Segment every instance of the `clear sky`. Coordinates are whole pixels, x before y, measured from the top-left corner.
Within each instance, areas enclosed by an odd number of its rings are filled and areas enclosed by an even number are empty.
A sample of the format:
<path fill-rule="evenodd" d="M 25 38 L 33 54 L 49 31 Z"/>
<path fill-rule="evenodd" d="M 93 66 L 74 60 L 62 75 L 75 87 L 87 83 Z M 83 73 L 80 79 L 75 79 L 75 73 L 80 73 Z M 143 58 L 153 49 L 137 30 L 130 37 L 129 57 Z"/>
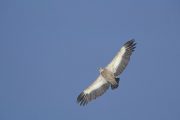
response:
<path fill-rule="evenodd" d="M 47 0 L 1 0 L 0 3 L 0 101 L 0 120 L 96 120 L 156 120 L 180 120 L 180 23 L 180 0 L 153 0 L 149 1 L 141 0 Z M 132 55 L 130 63 L 119 79 L 121 79 L 119 89 L 107 91 L 103 96 L 90 103 L 85 107 L 80 107 L 76 102 L 77 95 L 93 81 L 98 77 L 98 68 L 106 66 L 125 42 L 134 37 L 138 44 L 136 50 Z"/>

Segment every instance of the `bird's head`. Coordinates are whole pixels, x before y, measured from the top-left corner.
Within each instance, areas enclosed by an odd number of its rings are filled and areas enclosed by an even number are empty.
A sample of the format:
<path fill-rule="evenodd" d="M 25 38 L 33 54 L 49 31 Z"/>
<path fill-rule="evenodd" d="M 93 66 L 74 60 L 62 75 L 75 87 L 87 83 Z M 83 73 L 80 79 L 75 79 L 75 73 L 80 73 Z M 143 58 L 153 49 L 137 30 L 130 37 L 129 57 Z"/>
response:
<path fill-rule="evenodd" d="M 104 69 L 100 67 L 99 70 L 100 74 Z"/>

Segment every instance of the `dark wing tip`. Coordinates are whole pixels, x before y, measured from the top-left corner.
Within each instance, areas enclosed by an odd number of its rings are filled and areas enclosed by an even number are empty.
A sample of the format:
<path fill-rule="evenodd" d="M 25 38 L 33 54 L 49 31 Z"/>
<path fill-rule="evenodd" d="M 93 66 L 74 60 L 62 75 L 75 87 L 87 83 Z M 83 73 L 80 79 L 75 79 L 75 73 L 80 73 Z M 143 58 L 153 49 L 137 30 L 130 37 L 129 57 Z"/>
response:
<path fill-rule="evenodd" d="M 136 44 L 135 39 L 132 39 L 130 40 L 124 44 L 124 45 L 126 49 L 133 52 L 135 50 L 137 42 Z"/>
<path fill-rule="evenodd" d="M 79 106 L 84 105 L 82 106 L 87 105 L 88 101 L 87 99 L 87 95 L 85 94 L 83 93 L 85 92 L 81 92 L 79 96 L 77 98 L 77 103 L 81 105 Z"/>

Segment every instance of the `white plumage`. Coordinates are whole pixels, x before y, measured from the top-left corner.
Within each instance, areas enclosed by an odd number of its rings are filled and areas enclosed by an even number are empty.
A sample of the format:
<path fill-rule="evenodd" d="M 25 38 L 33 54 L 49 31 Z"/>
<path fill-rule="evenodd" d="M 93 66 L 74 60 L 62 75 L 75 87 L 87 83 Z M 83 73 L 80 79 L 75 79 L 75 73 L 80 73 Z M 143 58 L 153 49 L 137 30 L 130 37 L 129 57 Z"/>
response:
<path fill-rule="evenodd" d="M 97 98 L 97 97 L 102 95 L 102 94 L 106 92 L 107 89 L 111 86 L 112 89 L 116 89 L 117 88 L 119 84 L 119 80 L 118 75 L 120 75 L 126 67 L 127 66 L 130 59 L 130 57 L 136 46 L 135 46 L 136 44 L 134 39 L 132 39 L 124 44 L 123 46 L 114 58 L 105 68 L 102 68 L 98 71 L 100 71 L 100 74 L 96 80 L 87 88 L 82 92 L 80 94 L 77 98 L 77 101 L 79 104 L 84 106 L 85 105 L 92 100 Z"/>

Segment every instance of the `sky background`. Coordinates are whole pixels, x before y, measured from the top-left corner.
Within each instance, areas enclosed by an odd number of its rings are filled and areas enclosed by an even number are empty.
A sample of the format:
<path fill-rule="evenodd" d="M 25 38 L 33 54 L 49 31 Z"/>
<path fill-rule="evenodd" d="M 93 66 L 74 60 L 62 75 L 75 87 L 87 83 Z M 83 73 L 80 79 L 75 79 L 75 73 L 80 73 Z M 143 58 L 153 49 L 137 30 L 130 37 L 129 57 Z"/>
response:
<path fill-rule="evenodd" d="M 139 0 L 45 0 L 1 0 L 0 3 L 0 101 L 0 120 L 102 120 L 109 120 L 113 119 L 118 120 L 180 120 L 180 0 L 153 0 L 149 1 Z M 98 75 L 98 68 L 106 66 L 111 60 L 125 42 L 133 37 L 138 44 L 136 50 L 132 55 L 130 63 L 120 78 L 121 79 L 119 88 L 113 91 L 109 90 L 101 97 L 90 103 L 85 107 L 81 107 L 76 103 L 76 99 L 80 92 L 95 80 Z"/>

